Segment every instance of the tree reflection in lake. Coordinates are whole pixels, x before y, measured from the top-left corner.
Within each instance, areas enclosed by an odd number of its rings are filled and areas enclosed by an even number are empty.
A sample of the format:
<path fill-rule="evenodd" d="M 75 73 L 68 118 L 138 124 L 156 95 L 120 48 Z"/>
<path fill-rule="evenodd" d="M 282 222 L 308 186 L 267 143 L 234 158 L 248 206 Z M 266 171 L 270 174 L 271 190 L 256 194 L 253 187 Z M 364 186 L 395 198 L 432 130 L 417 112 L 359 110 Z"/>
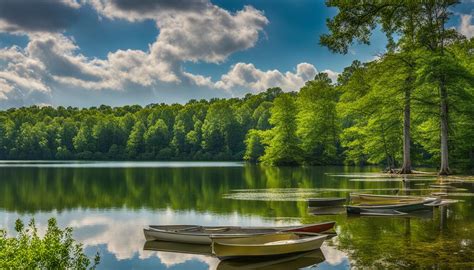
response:
<path fill-rule="evenodd" d="M 463 202 L 447 207 L 443 214 L 437 209 L 427 218 L 348 217 L 344 214 L 315 216 L 308 211 L 305 199 L 312 196 L 346 197 L 350 191 L 364 190 L 379 193 L 394 193 L 398 191 L 408 194 L 427 194 L 433 191 L 427 188 L 436 180 L 433 176 L 404 180 L 393 178 L 383 181 L 384 176 L 376 174 L 378 168 L 324 167 L 263 167 L 239 164 L 213 163 L 173 163 L 172 167 L 164 163 L 107 163 L 96 163 L 54 164 L 54 166 L 30 164 L 21 167 L 0 165 L 0 227 L 12 227 L 15 219 L 21 214 L 25 219 L 34 215 L 40 226 L 46 224 L 47 217 L 56 216 L 61 226 L 71 226 L 75 228 L 75 237 L 85 244 L 87 250 L 92 254 L 99 248 L 102 257 L 101 268 L 108 269 L 186 267 L 199 269 L 216 268 L 219 262 L 204 256 L 188 255 L 143 250 L 144 239 L 142 228 L 149 224 L 181 223 L 211 225 L 278 225 L 316 222 L 336 219 L 338 236 L 329 241 L 323 249 L 326 261 L 318 265 L 319 268 L 346 268 L 350 265 L 362 267 L 392 267 L 403 268 L 445 266 L 472 267 L 474 254 L 474 209 L 472 193 L 474 185 L 466 183 L 455 184 L 457 188 L 466 189 L 452 192 Z M 369 179 L 366 172 L 374 172 Z"/>

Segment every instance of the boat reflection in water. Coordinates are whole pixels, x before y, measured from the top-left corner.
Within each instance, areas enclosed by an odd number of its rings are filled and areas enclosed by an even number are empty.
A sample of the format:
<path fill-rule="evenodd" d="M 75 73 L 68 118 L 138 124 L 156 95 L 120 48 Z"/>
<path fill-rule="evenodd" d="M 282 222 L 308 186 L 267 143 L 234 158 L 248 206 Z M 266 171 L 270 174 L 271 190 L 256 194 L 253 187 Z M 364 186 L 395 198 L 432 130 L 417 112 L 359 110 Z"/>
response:
<path fill-rule="evenodd" d="M 301 253 L 285 256 L 256 258 L 248 259 L 233 259 L 220 261 L 216 269 L 297 269 L 307 267 L 314 266 L 325 261 L 324 255 L 319 248 L 317 250 Z M 143 250 L 186 254 L 206 256 L 209 257 L 213 257 L 211 247 L 210 245 L 190 244 L 173 242 L 159 241 L 146 241 Z"/>
<path fill-rule="evenodd" d="M 338 215 L 345 214 L 346 212 L 346 208 L 343 206 L 328 206 L 324 207 L 308 207 L 308 213 L 316 216 L 321 215 L 321 216 L 332 215 Z"/>

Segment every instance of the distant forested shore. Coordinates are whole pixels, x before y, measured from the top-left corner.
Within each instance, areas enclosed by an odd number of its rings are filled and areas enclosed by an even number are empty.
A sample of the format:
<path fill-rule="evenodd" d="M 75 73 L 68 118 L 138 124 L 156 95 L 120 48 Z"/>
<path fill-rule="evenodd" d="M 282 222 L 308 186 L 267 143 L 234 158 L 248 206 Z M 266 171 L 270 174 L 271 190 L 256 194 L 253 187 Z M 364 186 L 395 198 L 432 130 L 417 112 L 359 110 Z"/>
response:
<path fill-rule="evenodd" d="M 106 105 L 86 109 L 38 106 L 0 111 L 0 159 L 163 160 L 245 160 L 275 165 L 382 164 L 392 171 L 411 174 L 413 166 L 430 166 L 439 168 L 439 174 L 451 174 L 453 169 L 474 171 L 474 38 L 447 25 L 455 14 L 451 9 L 460 1 L 401 2 L 377 1 L 372 3 L 328 0 L 325 5 L 337 8 L 338 14 L 327 21 L 328 33 L 320 36 L 320 44 L 335 53 L 346 54 L 355 42 L 369 45 L 371 35 L 378 27 L 387 37 L 386 52 L 363 64 L 356 60 L 338 76 L 337 82 L 332 82 L 324 72 L 318 74 L 301 88 L 286 94 L 278 86 L 258 94 L 247 94 L 244 98 L 192 100 L 185 104 L 152 104 L 145 107 L 137 106 L 112 107 Z"/>
<path fill-rule="evenodd" d="M 244 160 L 280 165 L 312 164 L 316 165 L 337 164 L 380 164 L 394 168 L 401 165 L 403 153 L 403 127 L 404 97 L 402 89 L 405 81 L 404 70 L 396 67 L 397 59 L 392 56 L 385 56 L 368 63 L 355 61 L 340 74 L 337 83 L 333 83 L 325 73 L 320 73 L 297 92 L 284 93 L 280 88 L 272 88 L 258 94 L 248 94 L 242 98 L 199 100 L 192 100 L 185 104 L 153 104 L 143 107 L 137 105 L 118 107 L 102 106 L 82 109 L 69 107 L 42 107 L 34 106 L 0 111 L 0 159 L 87 160 Z M 417 71 L 416 88 L 412 93 L 412 164 L 437 166 L 440 159 L 440 133 L 438 95 L 431 87 L 429 78 L 422 79 L 427 68 L 433 68 L 432 62 L 428 62 Z M 458 79 L 450 88 L 450 158 L 454 168 L 474 168 L 474 89 Z M 462 41 L 451 46 L 453 61 L 472 76 L 474 41 Z"/>
<path fill-rule="evenodd" d="M 355 42 L 369 45 L 372 32 L 380 30 L 387 35 L 387 45 L 384 53 L 365 63 L 355 61 L 338 76 L 337 82 L 332 82 L 324 72 L 318 74 L 301 88 L 286 94 L 278 86 L 258 94 L 248 94 L 243 98 L 192 100 L 185 104 L 152 104 L 145 107 L 137 106 L 112 107 L 104 105 L 86 109 L 56 107 L 31 107 L 0 111 L 0 159 L 163 160 L 246 160 L 274 165 L 383 164 L 392 172 L 412 173 L 412 166 L 436 166 L 443 175 L 452 173 L 452 169 L 474 171 L 474 38 L 461 34 L 447 24 L 454 14 L 451 9 L 460 1 L 402 2 L 382 2 L 365 3 L 330 0 L 325 4 L 338 9 L 337 15 L 326 22 L 330 33 L 321 35 L 319 43 L 336 53 L 346 54 Z"/>

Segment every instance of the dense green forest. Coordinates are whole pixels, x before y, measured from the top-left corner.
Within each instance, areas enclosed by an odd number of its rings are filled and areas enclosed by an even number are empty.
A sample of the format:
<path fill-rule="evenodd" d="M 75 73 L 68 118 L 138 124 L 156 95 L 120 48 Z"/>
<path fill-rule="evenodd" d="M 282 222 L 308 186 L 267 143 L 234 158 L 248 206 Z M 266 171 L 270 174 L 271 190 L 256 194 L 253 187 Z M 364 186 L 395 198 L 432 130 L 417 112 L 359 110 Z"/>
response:
<path fill-rule="evenodd" d="M 104 105 L 91 108 L 38 107 L 18 108 L 0 112 L 0 159 L 169 160 L 246 160 L 278 165 L 317 164 L 383 164 L 389 168 L 402 167 L 401 172 L 410 173 L 413 165 L 428 165 L 440 168 L 440 174 L 451 173 L 447 157 L 455 169 L 474 169 L 474 39 L 468 40 L 453 29 L 444 27 L 451 14 L 448 9 L 458 1 L 435 1 L 423 4 L 407 2 L 403 4 L 387 3 L 362 4 L 344 1 L 328 1 L 327 5 L 338 7 L 340 12 L 328 22 L 329 34 L 321 36 L 321 43 L 336 53 L 346 53 L 353 42 L 369 43 L 371 31 L 379 27 L 388 37 L 387 51 L 369 63 L 355 61 L 340 74 L 337 82 L 333 82 L 322 72 L 295 92 L 285 93 L 278 88 L 272 88 L 260 94 L 249 94 L 242 98 L 202 100 L 192 100 L 185 104 L 153 104 L 143 107 L 137 105 L 112 108 Z"/>

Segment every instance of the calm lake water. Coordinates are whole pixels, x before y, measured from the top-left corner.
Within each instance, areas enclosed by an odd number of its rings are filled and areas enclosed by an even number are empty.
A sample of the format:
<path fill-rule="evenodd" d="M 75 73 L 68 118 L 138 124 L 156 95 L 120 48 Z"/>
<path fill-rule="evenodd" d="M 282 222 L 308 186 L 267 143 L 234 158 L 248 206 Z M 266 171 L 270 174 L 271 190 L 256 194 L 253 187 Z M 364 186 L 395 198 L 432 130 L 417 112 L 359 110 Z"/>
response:
<path fill-rule="evenodd" d="M 351 192 L 367 192 L 385 194 L 429 194 L 440 190 L 429 185 L 442 181 L 436 177 L 389 178 L 378 174 L 379 168 L 329 167 L 280 168 L 246 165 L 242 163 L 166 162 L 0 162 L 0 227 L 12 232 L 15 220 L 20 217 L 26 221 L 34 216 L 42 232 L 46 227 L 48 217 L 56 217 L 60 225 L 74 227 L 74 237 L 84 244 L 86 252 L 91 255 L 98 251 L 102 258 L 98 269 L 231 269 L 232 266 L 209 256 L 148 250 L 144 250 L 145 241 L 142 229 L 149 224 L 254 225 L 282 225 L 301 224 L 332 220 L 337 221 L 337 236 L 326 242 L 320 253 L 308 258 L 300 258 L 277 266 L 286 269 L 306 267 L 313 269 L 382 268 L 474 268 L 474 182 L 453 183 L 454 188 L 449 190 L 450 198 L 460 200 L 459 203 L 411 217 L 366 217 L 348 216 L 344 213 L 335 215 L 317 215 L 307 209 L 306 198 L 319 196 L 346 196 Z"/>

